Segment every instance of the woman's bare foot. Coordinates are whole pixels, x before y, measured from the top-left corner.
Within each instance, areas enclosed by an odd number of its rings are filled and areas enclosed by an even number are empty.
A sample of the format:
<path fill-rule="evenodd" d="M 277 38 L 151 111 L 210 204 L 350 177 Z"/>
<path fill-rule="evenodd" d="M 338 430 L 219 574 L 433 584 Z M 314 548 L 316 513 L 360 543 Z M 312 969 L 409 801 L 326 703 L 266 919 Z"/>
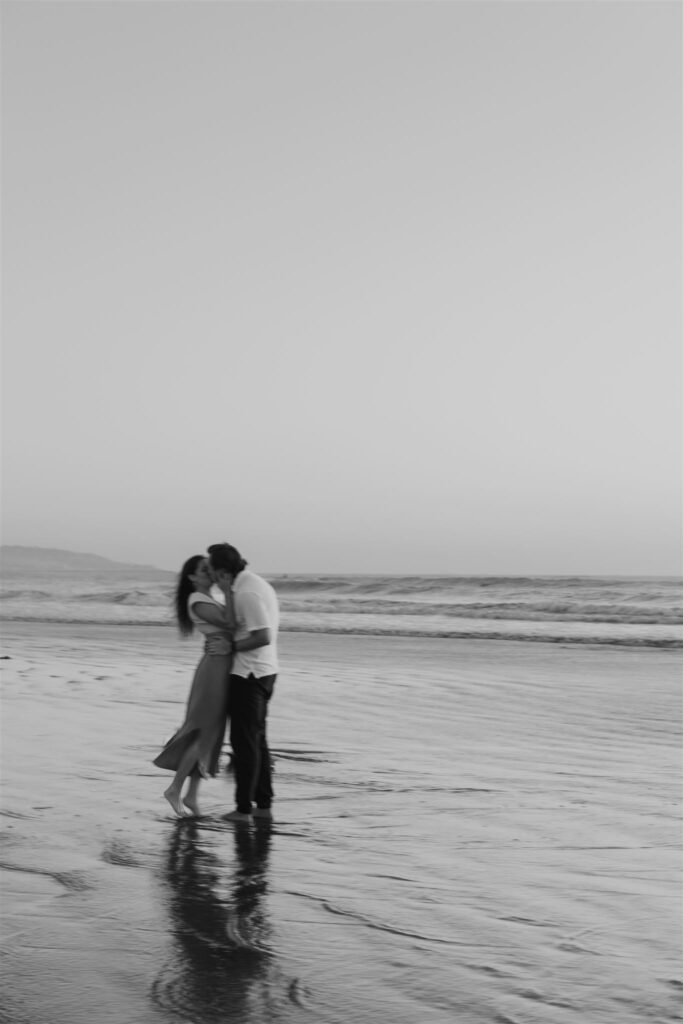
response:
<path fill-rule="evenodd" d="M 194 817 L 201 817 L 201 812 L 198 803 L 194 800 L 188 797 L 183 800 L 184 807 L 187 808 Z"/>
<path fill-rule="evenodd" d="M 178 817 L 185 817 L 185 813 L 183 807 L 183 803 L 180 797 L 180 794 L 175 791 L 171 786 L 163 794 L 166 799 Z"/>

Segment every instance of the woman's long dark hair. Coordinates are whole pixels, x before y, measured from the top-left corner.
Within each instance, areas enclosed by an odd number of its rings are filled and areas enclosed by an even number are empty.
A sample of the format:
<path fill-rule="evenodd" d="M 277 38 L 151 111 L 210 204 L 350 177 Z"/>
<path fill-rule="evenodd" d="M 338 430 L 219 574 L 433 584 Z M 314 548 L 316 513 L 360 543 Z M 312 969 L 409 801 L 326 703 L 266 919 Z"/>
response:
<path fill-rule="evenodd" d="M 196 571 L 197 567 L 204 559 L 205 555 L 192 555 L 184 564 L 178 577 L 174 602 L 177 621 L 181 634 L 188 636 L 192 634 L 194 625 L 188 614 L 187 602 L 190 595 L 195 591 L 195 587 L 190 578 Z"/>

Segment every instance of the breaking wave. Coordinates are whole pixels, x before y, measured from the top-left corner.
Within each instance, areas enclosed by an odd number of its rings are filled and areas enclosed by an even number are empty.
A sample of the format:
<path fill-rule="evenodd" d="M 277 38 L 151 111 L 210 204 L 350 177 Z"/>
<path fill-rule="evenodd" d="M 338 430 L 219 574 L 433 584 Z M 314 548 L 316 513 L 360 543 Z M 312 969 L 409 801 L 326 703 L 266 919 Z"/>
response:
<path fill-rule="evenodd" d="M 682 646 L 683 596 L 680 579 L 673 577 L 512 577 L 286 575 L 271 578 L 281 602 L 283 630 L 381 635 L 544 640 L 548 642 L 593 643 L 646 646 Z M 169 579 L 120 578 L 91 580 L 85 574 L 71 573 L 67 576 L 56 573 L 31 579 L 32 587 L 20 579 L 8 580 L 1 591 L 0 615 L 3 619 L 135 625 L 172 624 L 172 586 Z"/>

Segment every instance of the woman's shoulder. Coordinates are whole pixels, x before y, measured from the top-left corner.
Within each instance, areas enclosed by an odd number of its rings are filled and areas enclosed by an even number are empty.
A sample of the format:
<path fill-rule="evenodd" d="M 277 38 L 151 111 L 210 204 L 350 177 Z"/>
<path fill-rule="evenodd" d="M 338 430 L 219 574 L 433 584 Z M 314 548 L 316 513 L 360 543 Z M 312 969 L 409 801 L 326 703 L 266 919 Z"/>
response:
<path fill-rule="evenodd" d="M 188 615 L 193 624 L 204 634 L 216 631 L 222 628 L 213 621 L 213 616 L 209 614 L 209 608 L 218 611 L 221 607 L 219 603 L 210 595 L 198 592 L 194 592 L 188 597 L 187 607 Z"/>

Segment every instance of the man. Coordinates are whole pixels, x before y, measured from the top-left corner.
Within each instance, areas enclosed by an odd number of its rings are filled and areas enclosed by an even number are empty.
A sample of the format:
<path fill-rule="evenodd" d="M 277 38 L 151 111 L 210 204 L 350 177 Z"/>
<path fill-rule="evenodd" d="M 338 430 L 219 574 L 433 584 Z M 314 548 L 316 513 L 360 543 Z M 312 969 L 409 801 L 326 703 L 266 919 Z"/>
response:
<path fill-rule="evenodd" d="M 212 544 L 208 549 L 210 568 L 219 587 L 224 591 L 231 589 L 237 623 L 233 643 L 233 661 L 230 679 L 230 739 L 233 751 L 235 782 L 236 809 L 225 816 L 226 821 L 249 822 L 254 817 L 270 819 L 273 795 L 270 756 L 266 734 L 267 711 L 278 672 L 277 643 L 279 612 L 277 597 L 272 586 L 259 576 L 247 569 L 247 563 L 231 544 Z"/>

